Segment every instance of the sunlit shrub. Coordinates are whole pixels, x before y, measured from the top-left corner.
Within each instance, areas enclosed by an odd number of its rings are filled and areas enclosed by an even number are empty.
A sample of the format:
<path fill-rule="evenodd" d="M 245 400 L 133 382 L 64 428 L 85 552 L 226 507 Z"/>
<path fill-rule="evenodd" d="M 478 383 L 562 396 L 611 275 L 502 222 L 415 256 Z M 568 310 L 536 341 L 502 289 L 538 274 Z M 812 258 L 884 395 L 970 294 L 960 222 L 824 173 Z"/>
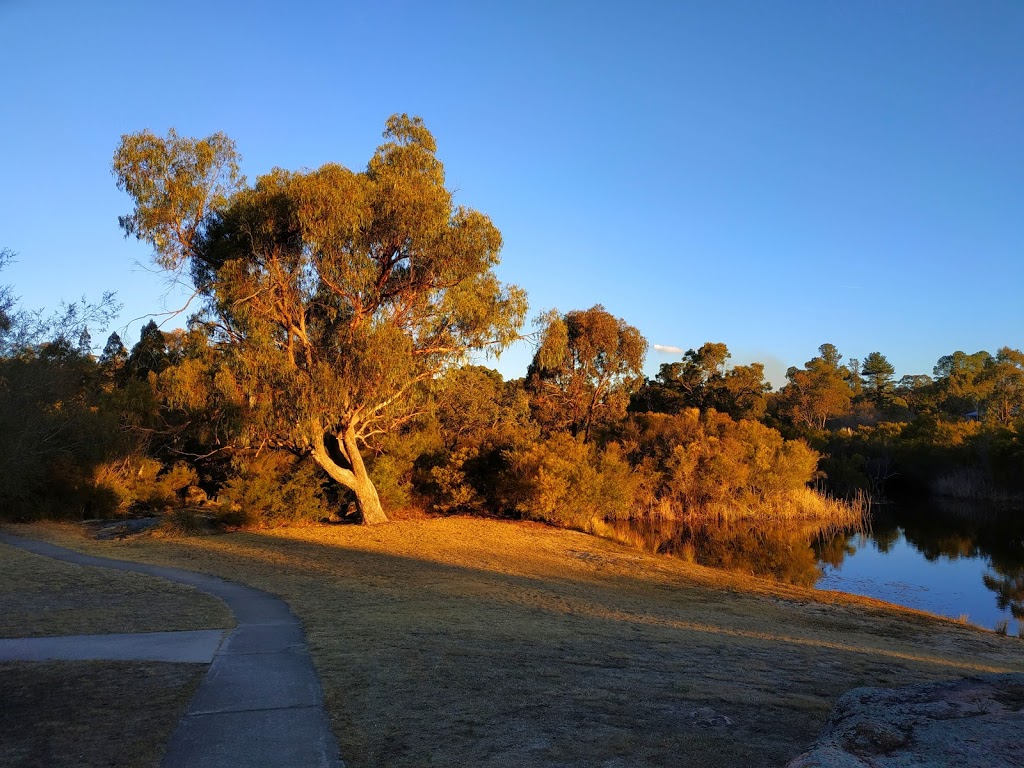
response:
<path fill-rule="evenodd" d="M 747 420 L 735 421 L 727 415 L 708 410 L 689 409 L 675 415 L 657 414 L 637 414 L 623 432 L 623 440 L 635 470 L 643 472 L 636 490 L 647 498 L 640 507 L 659 517 L 687 514 L 701 514 L 731 506 L 748 510 L 787 498 L 791 492 L 802 489 L 816 477 L 819 454 L 802 440 L 785 440 L 778 431 L 759 422 Z M 647 477 L 660 476 L 660 483 L 650 484 Z"/>
<path fill-rule="evenodd" d="M 427 432 L 432 428 L 433 443 L 422 443 L 423 449 L 415 460 L 412 472 L 413 497 L 419 505 L 434 512 L 499 515 L 509 512 L 510 457 L 518 454 L 535 443 L 539 436 L 539 426 L 530 420 L 529 400 L 520 382 L 504 382 L 496 371 L 476 366 L 469 366 L 449 372 L 439 384 L 436 401 Z"/>
<path fill-rule="evenodd" d="M 416 510 L 419 506 L 424 506 L 422 498 L 418 494 L 417 469 L 423 462 L 423 457 L 435 455 L 442 443 L 436 424 L 428 419 L 422 422 L 382 437 L 379 444 L 379 452 L 367 458 L 367 465 L 382 504 L 390 513 Z"/>
<path fill-rule="evenodd" d="M 117 499 L 116 508 L 123 512 L 135 507 L 156 510 L 167 509 L 182 503 L 184 489 L 198 483 L 198 474 L 193 467 L 183 462 L 178 462 L 166 470 L 159 461 L 145 456 L 134 455 L 120 460 L 103 462 L 96 467 L 93 474 L 93 486 L 98 490 L 103 489 Z"/>
<path fill-rule="evenodd" d="M 485 510 L 486 502 L 470 481 L 467 471 L 467 465 L 478 453 L 473 447 L 462 447 L 451 451 L 438 451 L 424 455 L 419 463 L 418 482 L 417 486 L 421 497 L 428 498 L 431 508 L 435 511 L 443 513 L 458 512 L 481 512 Z"/>
<path fill-rule="evenodd" d="M 593 518 L 626 516 L 633 503 L 636 479 L 619 446 L 612 444 L 602 451 L 566 433 L 557 433 L 510 457 L 508 500 L 511 507 L 522 516 L 577 528 L 587 528 Z"/>
<path fill-rule="evenodd" d="M 248 527 L 262 527 L 316 520 L 328 517 L 331 512 L 326 503 L 322 486 L 325 480 L 321 470 L 308 459 L 299 459 L 288 453 L 279 451 L 263 451 L 257 455 L 241 457 L 234 462 L 234 473 L 221 488 L 218 498 L 223 520 L 230 524 Z"/>
<path fill-rule="evenodd" d="M 167 514 L 163 519 L 158 535 L 168 535 L 193 536 L 210 532 L 212 526 L 209 517 L 201 514 L 192 509 L 175 509 Z"/>

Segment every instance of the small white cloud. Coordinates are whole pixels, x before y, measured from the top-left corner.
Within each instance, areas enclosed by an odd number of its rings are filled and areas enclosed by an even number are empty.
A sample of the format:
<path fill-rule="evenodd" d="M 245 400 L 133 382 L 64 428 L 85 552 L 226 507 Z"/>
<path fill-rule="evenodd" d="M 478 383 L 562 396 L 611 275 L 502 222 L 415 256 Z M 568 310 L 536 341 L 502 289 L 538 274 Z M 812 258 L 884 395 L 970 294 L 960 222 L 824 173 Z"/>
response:
<path fill-rule="evenodd" d="M 664 354 L 683 354 L 684 350 L 677 346 L 654 344 L 652 347 L 654 351 Z"/>

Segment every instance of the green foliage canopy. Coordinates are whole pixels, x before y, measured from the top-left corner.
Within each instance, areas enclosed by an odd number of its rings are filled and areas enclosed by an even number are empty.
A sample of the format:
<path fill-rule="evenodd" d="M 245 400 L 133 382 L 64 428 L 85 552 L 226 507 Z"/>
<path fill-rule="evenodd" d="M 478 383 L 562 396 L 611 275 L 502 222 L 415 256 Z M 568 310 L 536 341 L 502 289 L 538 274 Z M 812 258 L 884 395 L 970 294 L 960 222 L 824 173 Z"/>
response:
<path fill-rule="evenodd" d="M 764 380 L 764 366 L 760 363 L 729 367 L 730 352 L 724 343 L 707 342 L 698 349 L 688 349 L 681 361 L 662 364 L 655 382 L 649 383 L 643 399 L 647 400 L 649 409 L 667 413 L 678 413 L 687 408 L 712 409 L 729 414 L 733 419 L 758 418 L 764 415 L 766 406 L 765 394 L 770 387 Z"/>
<path fill-rule="evenodd" d="M 876 351 L 868 354 L 862 362 L 860 372 L 863 378 L 863 384 L 875 401 L 879 403 L 890 390 L 892 385 L 892 378 L 895 372 L 895 368 L 882 353 Z"/>
<path fill-rule="evenodd" d="M 782 413 L 794 423 L 813 428 L 824 429 L 827 419 L 845 414 L 849 411 L 853 392 L 849 383 L 850 371 L 840 365 L 842 357 L 834 345 L 826 343 L 819 347 L 819 355 L 806 363 L 803 369 L 792 367 L 786 372 L 787 384 L 782 390 L 779 399 Z"/>

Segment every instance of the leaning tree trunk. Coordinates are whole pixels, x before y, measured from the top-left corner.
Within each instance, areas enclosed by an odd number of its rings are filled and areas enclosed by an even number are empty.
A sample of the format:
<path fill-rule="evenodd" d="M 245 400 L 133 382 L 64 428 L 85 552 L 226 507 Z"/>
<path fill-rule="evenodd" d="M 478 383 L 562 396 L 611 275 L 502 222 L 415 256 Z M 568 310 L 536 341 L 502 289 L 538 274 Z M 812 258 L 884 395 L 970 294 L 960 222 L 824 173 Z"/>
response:
<path fill-rule="evenodd" d="M 364 524 L 374 524 L 388 522 L 388 518 L 382 508 L 377 491 L 372 481 L 367 476 L 352 489 L 356 496 L 356 503 Z"/>
<path fill-rule="evenodd" d="M 337 449 L 349 467 L 338 464 L 325 444 L 323 433 L 314 437 L 312 457 L 327 473 L 330 477 L 352 491 L 356 497 L 356 503 L 364 524 L 375 524 L 389 521 L 381 505 L 377 491 L 367 472 L 358 447 L 354 430 L 347 428 L 337 438 Z"/>

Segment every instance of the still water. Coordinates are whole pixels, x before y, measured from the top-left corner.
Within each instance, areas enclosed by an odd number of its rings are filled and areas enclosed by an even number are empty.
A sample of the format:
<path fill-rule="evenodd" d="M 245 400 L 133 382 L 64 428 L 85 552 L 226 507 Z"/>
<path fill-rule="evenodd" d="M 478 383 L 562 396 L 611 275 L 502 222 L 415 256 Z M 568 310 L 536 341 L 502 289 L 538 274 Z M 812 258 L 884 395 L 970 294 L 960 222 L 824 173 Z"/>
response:
<path fill-rule="evenodd" d="M 618 524 L 618 537 L 657 551 L 706 565 L 771 577 L 800 585 L 864 595 L 958 619 L 992 630 L 1005 621 L 1008 633 L 1017 634 L 1024 628 L 1024 512 L 996 514 L 976 507 L 936 503 L 921 508 L 886 506 L 876 511 L 870 524 L 857 530 L 831 530 L 814 525 L 784 525 L 773 528 L 741 522 L 714 526 L 702 523 Z"/>
<path fill-rule="evenodd" d="M 833 537 L 839 541 L 815 543 L 815 550 L 825 555 L 821 560 L 822 575 L 814 586 L 873 597 L 954 618 L 964 618 L 971 623 L 992 630 L 1004 621 L 1010 634 L 1019 634 L 1024 623 L 1024 512 L 996 514 L 976 507 L 935 504 L 925 507 L 884 509 L 875 515 L 869 533 L 844 532 Z M 844 551 L 841 558 L 828 559 L 839 547 Z"/>

